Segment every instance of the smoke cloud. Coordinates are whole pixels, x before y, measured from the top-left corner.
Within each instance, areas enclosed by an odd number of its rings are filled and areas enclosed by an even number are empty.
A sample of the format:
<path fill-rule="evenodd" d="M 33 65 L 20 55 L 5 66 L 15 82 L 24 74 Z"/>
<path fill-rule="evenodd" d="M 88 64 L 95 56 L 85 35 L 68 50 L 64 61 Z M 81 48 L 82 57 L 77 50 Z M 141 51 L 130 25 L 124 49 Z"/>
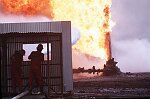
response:
<path fill-rule="evenodd" d="M 112 52 L 113 56 L 118 63 L 118 67 L 124 72 L 150 72 L 150 33 L 150 14 L 148 13 L 150 8 L 150 0 L 112 0 L 112 9 L 111 7 L 112 17 L 113 21 L 116 22 L 116 26 L 112 29 L 111 40 L 112 38 Z"/>
<path fill-rule="evenodd" d="M 98 68 L 102 69 L 106 60 L 104 59 L 102 59 L 98 57 L 89 56 L 89 55 L 81 53 L 79 50 L 75 49 L 73 49 L 72 52 L 73 58 L 72 56 L 73 64 L 73 68 L 78 69 L 76 68 L 83 67 L 85 68 L 83 69 L 88 69 L 93 67 L 91 66 L 95 66 L 96 69 L 100 69 Z"/>
<path fill-rule="evenodd" d="M 38 16 L 34 17 L 36 16 L 31 17 L 33 16 L 27 17 L 26 17 L 22 15 L 15 15 L 9 14 L 5 14 L 0 11 L 0 20 L 1 18 L 0 23 L 13 23 L 26 22 L 44 22 L 49 21 L 51 20 L 46 17 L 42 16 Z"/>
<path fill-rule="evenodd" d="M 73 45 L 78 41 L 80 37 L 80 33 L 79 29 L 76 28 L 72 26 L 71 29 L 71 34 L 72 32 L 71 36 L 72 44 Z"/>

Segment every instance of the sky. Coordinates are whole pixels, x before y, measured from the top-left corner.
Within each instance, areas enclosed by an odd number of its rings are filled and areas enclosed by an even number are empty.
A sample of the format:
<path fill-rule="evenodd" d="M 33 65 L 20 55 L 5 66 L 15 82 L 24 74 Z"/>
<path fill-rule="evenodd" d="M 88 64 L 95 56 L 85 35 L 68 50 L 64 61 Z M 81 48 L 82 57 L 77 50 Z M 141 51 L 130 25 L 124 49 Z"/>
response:
<path fill-rule="evenodd" d="M 112 0 L 112 8 L 111 6 L 112 20 L 117 24 L 113 27 L 111 35 L 112 52 L 113 56 L 118 63 L 118 67 L 123 71 L 130 72 L 150 72 L 150 15 L 149 11 L 150 7 L 150 0 Z"/>
<path fill-rule="evenodd" d="M 124 72 L 150 72 L 150 15 L 149 11 L 150 7 L 150 0 L 112 0 L 112 5 L 111 10 L 112 16 L 111 14 L 112 19 L 116 24 L 112 29 L 111 35 L 112 55 L 118 63 L 117 66 Z M 19 22 L 21 19 L 23 23 L 24 22 L 28 22 L 32 20 L 32 22 L 39 21 L 49 21 L 49 19 L 43 16 L 31 17 L 27 19 L 25 17 L 21 16 L 17 16 L 5 15 L 0 12 L 0 23 L 7 22 Z M 74 42 L 78 38 L 78 34 L 73 41 L 74 44 Z M 76 31 L 77 33 L 79 32 L 77 31 Z"/>

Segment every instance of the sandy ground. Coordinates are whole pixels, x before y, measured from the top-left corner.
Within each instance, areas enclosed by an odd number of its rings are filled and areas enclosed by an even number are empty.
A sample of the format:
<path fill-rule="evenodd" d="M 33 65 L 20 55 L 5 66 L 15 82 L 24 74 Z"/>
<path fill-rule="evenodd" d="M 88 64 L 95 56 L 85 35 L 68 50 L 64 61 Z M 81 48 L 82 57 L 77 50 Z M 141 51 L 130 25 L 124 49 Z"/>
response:
<path fill-rule="evenodd" d="M 123 73 L 119 75 L 109 76 L 97 76 L 86 78 L 87 77 L 76 78 L 74 81 L 74 96 L 79 98 L 80 97 L 96 97 L 104 97 L 102 98 L 106 97 L 109 98 L 113 97 L 117 98 L 115 97 L 121 98 L 119 97 L 128 98 L 139 98 L 137 97 L 146 98 L 150 98 L 150 73 Z"/>

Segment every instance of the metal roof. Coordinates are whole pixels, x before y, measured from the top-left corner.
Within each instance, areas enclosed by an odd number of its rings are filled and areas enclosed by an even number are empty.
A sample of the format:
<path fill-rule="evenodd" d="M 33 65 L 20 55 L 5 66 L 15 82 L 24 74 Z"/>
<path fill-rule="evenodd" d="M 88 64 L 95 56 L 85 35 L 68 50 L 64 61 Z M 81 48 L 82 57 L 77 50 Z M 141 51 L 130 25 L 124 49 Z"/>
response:
<path fill-rule="evenodd" d="M 31 32 L 55 32 L 60 33 L 62 32 L 62 28 L 61 23 L 64 22 L 64 21 L 54 21 L 52 22 L 38 22 L 22 23 L 1 23 L 0 26 L 0 34 L 14 32 L 24 33 Z M 67 21 L 65 21 L 65 22 L 69 22 Z"/>

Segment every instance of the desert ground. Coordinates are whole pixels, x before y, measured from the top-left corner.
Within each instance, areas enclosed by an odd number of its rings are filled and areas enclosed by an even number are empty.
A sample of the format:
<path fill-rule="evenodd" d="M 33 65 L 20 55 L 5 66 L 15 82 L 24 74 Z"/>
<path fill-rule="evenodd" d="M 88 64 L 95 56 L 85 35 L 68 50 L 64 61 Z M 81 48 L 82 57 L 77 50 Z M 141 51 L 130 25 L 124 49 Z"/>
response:
<path fill-rule="evenodd" d="M 74 80 L 74 97 L 79 98 L 150 98 L 150 73 L 132 73 L 128 72 L 126 73 L 122 73 L 118 75 L 108 76 L 96 75 L 92 77 L 87 77 L 84 75 L 85 76 L 76 77 Z"/>

